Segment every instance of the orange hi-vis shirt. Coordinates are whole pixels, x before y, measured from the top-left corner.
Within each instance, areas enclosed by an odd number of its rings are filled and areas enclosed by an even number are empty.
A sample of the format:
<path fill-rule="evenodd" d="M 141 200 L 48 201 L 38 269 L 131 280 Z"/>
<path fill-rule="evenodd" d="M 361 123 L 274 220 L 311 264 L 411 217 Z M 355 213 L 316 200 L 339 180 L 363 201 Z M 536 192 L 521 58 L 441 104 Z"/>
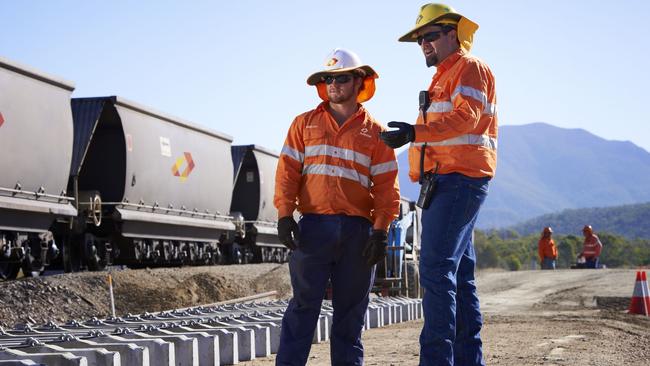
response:
<path fill-rule="evenodd" d="M 417 182 L 420 174 L 420 151 L 426 142 L 424 172 L 433 171 L 438 163 L 438 174 L 457 173 L 472 177 L 493 177 L 496 169 L 497 153 L 497 130 L 496 97 L 494 76 L 488 66 L 480 60 L 466 53 L 462 48 L 440 62 L 429 89 L 430 104 L 425 113 L 420 113 L 415 126 L 415 140 L 409 149 L 410 179 Z"/>
<path fill-rule="evenodd" d="M 541 238 L 538 243 L 538 253 L 541 261 L 545 258 L 557 259 L 557 249 L 555 244 L 552 238 Z"/>
<path fill-rule="evenodd" d="M 585 238 L 583 245 L 582 255 L 586 258 L 590 259 L 592 258 L 599 257 L 601 253 L 602 248 L 602 244 L 599 239 L 594 233 L 589 237 Z"/>
<path fill-rule="evenodd" d="M 397 217 L 400 197 L 397 176 L 397 163 L 393 149 L 386 146 L 379 138 L 379 133 L 383 130 L 382 126 L 373 119 L 364 107 L 360 106 L 358 111 L 340 126 L 336 122 L 327 109 L 327 102 L 323 102 L 317 108 L 296 117 L 289 130 L 277 167 L 274 203 L 280 217 L 291 216 L 296 208 L 303 214 L 340 214 L 365 217 L 372 222 L 375 229 L 387 230 L 393 219 Z"/>

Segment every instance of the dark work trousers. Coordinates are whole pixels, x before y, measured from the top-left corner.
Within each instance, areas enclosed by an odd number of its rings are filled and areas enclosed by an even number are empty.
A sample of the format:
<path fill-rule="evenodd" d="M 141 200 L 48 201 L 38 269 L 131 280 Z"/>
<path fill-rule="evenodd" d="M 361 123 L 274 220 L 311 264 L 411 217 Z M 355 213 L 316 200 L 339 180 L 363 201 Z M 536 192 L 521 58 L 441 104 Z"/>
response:
<path fill-rule="evenodd" d="M 424 324 L 420 337 L 421 350 L 420 355 L 420 366 L 429 366 L 456 365 L 463 366 L 485 365 L 482 354 L 482 342 L 480 336 L 482 321 L 476 289 L 474 273 L 476 258 L 472 240 L 472 232 L 480 208 L 487 194 L 489 178 L 472 178 L 456 173 L 438 175 L 437 183 L 430 207 L 422 212 L 422 227 L 420 269 L 421 286 L 424 290 L 423 302 L 424 316 Z"/>
<path fill-rule="evenodd" d="M 332 365 L 363 365 L 363 346 L 361 342 L 361 336 L 371 288 L 374 280 L 374 266 L 368 266 L 362 252 L 369 235 L 371 224 L 367 219 L 354 216 L 305 214 L 299 223 L 300 229 L 299 247 L 291 255 L 289 263 L 293 296 L 283 317 L 279 349 L 276 358 L 276 365 L 306 365 L 327 284 L 330 279 L 332 283 L 333 321 L 331 331 L 330 348 Z"/>
<path fill-rule="evenodd" d="M 599 268 L 599 257 L 591 257 L 585 259 L 585 268 Z"/>
<path fill-rule="evenodd" d="M 556 269 L 556 263 L 555 259 L 547 257 L 544 257 L 541 264 L 541 269 L 549 270 L 553 270 Z"/>

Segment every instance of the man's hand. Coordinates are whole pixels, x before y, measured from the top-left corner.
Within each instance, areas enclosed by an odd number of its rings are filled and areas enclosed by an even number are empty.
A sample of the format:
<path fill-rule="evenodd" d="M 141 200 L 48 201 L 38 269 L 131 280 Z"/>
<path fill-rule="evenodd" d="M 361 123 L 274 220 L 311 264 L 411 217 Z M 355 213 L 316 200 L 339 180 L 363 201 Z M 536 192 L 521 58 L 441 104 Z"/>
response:
<path fill-rule="evenodd" d="M 385 258 L 387 253 L 387 235 L 386 231 L 382 230 L 376 230 L 375 228 L 372 232 L 363 250 L 362 255 L 367 258 L 367 264 L 371 266 L 376 264 Z"/>
<path fill-rule="evenodd" d="M 278 237 L 282 244 L 288 248 L 292 250 L 296 250 L 298 246 L 299 236 L 299 227 L 298 225 L 292 216 L 286 216 L 279 219 L 277 228 L 278 230 Z"/>
<path fill-rule="evenodd" d="M 380 137 L 386 145 L 394 149 L 402 146 L 406 144 L 415 140 L 415 131 L 413 125 L 404 122 L 392 121 L 388 123 L 388 127 L 398 128 L 398 130 L 386 131 L 380 133 Z"/>

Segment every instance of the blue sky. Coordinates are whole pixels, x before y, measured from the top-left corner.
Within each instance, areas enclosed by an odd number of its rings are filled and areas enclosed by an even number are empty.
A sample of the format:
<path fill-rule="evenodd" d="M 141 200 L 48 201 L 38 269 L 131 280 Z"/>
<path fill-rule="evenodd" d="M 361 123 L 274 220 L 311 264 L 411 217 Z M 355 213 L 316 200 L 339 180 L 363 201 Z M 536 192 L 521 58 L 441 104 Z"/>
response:
<path fill-rule="evenodd" d="M 292 117 L 314 107 L 319 101 L 314 88 L 306 85 L 307 75 L 320 69 L 327 53 L 336 46 L 351 49 L 380 73 L 375 97 L 364 105 L 384 124 L 391 120 L 413 121 L 417 113 L 417 92 L 427 87 L 435 69 L 426 67 L 418 46 L 397 42 L 397 38 L 412 28 L 422 1 L 174 1 L 23 1 L 0 1 L 0 56 L 76 83 L 75 97 L 118 95 L 235 137 L 235 144 L 257 144 L 279 151 Z M 474 1 L 453 1 L 447 3 L 480 25 L 472 52 L 490 65 L 496 77 L 500 125 L 515 125 L 541 121 L 565 128 L 582 128 L 609 140 L 628 140 L 650 151 L 650 104 L 644 94 L 650 84 L 649 60 L 650 2 L 641 0 L 605 1 Z"/>

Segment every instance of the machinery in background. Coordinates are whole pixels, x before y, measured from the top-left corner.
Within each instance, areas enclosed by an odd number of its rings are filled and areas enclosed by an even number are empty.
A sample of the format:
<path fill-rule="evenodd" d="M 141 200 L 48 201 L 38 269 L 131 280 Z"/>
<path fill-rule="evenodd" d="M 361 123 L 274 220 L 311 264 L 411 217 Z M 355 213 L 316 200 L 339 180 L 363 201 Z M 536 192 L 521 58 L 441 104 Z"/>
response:
<path fill-rule="evenodd" d="M 421 297 L 418 266 L 419 260 L 421 226 L 420 219 L 420 213 L 414 202 L 402 198 L 400 205 L 400 213 L 398 218 L 391 223 L 388 233 L 388 239 L 387 256 L 384 261 L 379 263 L 377 267 L 373 292 L 382 296 L 403 296 L 415 298 Z"/>

